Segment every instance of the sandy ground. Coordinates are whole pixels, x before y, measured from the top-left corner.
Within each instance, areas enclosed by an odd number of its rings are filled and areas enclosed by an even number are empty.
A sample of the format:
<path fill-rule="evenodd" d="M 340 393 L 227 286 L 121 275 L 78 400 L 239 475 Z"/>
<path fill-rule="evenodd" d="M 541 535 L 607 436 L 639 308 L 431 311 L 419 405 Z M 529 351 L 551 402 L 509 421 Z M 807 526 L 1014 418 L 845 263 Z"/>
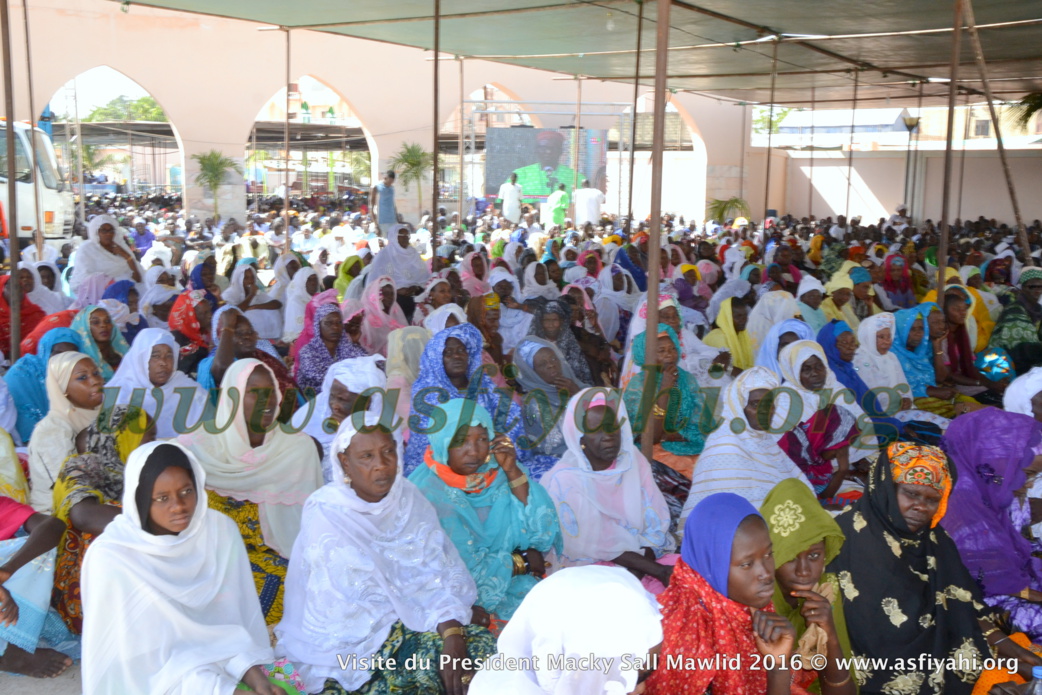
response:
<path fill-rule="evenodd" d="M 80 681 L 80 664 L 75 664 L 64 673 L 56 679 L 36 679 L 0 673 L 0 693 L 18 693 L 22 695 L 74 695 L 81 692 Z"/>

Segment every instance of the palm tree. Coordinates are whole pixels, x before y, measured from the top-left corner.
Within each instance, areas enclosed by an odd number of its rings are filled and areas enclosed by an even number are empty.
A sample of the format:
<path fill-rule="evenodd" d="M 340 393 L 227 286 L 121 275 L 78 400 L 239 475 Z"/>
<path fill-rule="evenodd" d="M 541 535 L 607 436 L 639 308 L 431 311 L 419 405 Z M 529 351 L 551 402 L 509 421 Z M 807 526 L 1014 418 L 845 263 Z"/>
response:
<path fill-rule="evenodd" d="M 101 155 L 101 147 L 94 145 L 84 144 L 81 149 L 82 161 L 83 170 L 92 174 L 107 167 L 123 163 L 111 154 Z M 76 162 L 75 145 L 74 147 L 73 162 Z"/>
<path fill-rule="evenodd" d="M 402 147 L 396 154 L 392 156 L 389 163 L 391 168 L 398 175 L 407 190 L 410 182 L 415 182 L 417 186 L 419 209 L 423 210 L 422 199 L 422 181 L 426 174 L 433 167 L 433 157 L 431 153 L 426 151 L 417 143 L 403 143 Z M 435 207 L 437 202 L 435 192 Z"/>
<path fill-rule="evenodd" d="M 750 213 L 749 205 L 743 198 L 733 197 L 728 199 L 714 199 L 710 200 L 706 208 L 706 217 L 720 223 L 732 216 L 733 213 L 738 213 L 747 217 Z"/>
<path fill-rule="evenodd" d="M 352 183 L 357 185 L 362 179 L 371 179 L 371 157 L 369 151 L 344 151 L 340 153 L 340 160 L 350 168 Z"/>
<path fill-rule="evenodd" d="M 1038 112 L 1042 110 L 1042 93 L 1037 92 L 1028 94 L 1019 102 L 1012 105 L 1007 112 L 1014 125 L 1026 130 L 1032 117 Z"/>
<path fill-rule="evenodd" d="M 211 150 L 203 153 L 194 154 L 190 157 L 198 164 L 199 170 L 194 179 L 194 183 L 210 192 L 214 200 L 214 218 L 219 217 L 218 202 L 218 189 L 223 183 L 226 176 L 230 171 L 234 171 L 240 175 L 244 173 L 242 167 L 233 159 L 224 155 L 219 150 Z"/>

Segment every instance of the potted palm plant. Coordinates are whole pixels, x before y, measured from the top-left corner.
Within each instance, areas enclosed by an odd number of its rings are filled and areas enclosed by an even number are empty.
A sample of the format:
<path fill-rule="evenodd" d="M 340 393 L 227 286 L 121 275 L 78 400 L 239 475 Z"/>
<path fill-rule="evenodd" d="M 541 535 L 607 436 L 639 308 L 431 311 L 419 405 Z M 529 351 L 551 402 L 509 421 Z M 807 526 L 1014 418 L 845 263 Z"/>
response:
<path fill-rule="evenodd" d="M 214 217 L 219 218 L 218 191 L 228 173 L 232 171 L 242 175 L 244 170 L 236 161 L 217 150 L 212 150 L 202 153 L 194 154 L 190 157 L 198 164 L 199 170 L 194 179 L 195 184 L 209 191 L 214 201 Z"/>
<path fill-rule="evenodd" d="M 426 151 L 418 143 L 404 143 L 401 148 L 388 162 L 407 189 L 411 182 L 416 182 L 419 210 L 423 211 L 422 198 L 422 181 L 426 174 L 433 167 L 433 158 L 431 153 Z M 436 185 L 434 207 L 437 206 Z"/>

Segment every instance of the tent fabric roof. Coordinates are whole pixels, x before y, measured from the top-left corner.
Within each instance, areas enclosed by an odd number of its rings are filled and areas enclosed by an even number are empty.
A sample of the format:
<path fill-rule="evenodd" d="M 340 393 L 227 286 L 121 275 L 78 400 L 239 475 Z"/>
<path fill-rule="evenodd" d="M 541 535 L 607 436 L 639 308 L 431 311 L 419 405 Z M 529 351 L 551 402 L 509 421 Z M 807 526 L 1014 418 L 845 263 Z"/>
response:
<path fill-rule="evenodd" d="M 669 87 L 748 102 L 769 103 L 774 36 L 780 36 L 775 104 L 809 106 L 822 108 L 851 106 L 855 70 L 859 71 L 858 105 L 915 105 L 923 80 L 922 90 L 925 104 L 945 103 L 951 47 L 953 12 L 952 2 L 908 2 L 904 0 L 831 0 L 827 3 L 796 0 L 673 0 L 671 13 Z M 441 48 L 443 52 L 599 79 L 633 80 L 638 4 L 635 0 L 441 0 Z M 428 49 L 433 47 L 432 0 L 311 0 L 306 3 L 288 3 L 283 0 L 135 0 L 135 4 L 313 30 Z M 1042 4 L 1036 0 L 976 0 L 974 11 L 996 99 L 1015 100 L 1028 91 L 1042 91 Z M 640 80 L 652 83 L 657 3 L 646 0 Z M 968 40 L 964 38 L 959 87 L 983 92 Z"/>

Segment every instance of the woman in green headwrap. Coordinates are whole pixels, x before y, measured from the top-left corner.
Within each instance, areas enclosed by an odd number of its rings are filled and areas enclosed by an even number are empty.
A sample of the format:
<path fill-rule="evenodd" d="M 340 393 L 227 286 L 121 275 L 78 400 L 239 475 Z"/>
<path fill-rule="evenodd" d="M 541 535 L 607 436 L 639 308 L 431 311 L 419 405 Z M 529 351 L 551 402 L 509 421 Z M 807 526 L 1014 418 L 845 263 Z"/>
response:
<path fill-rule="evenodd" d="M 334 286 L 338 294 L 338 301 L 342 302 L 345 298 L 345 294 L 352 281 L 359 275 L 363 267 L 363 261 L 359 256 L 355 255 L 349 257 L 342 262 L 338 270 Z"/>
<path fill-rule="evenodd" d="M 841 670 L 837 660 L 851 658 L 851 651 L 838 582 L 834 574 L 825 572 L 825 567 L 839 552 L 845 539 L 840 527 L 822 507 L 805 481 L 790 478 L 778 483 L 767 495 L 760 510 L 769 527 L 775 562 L 774 610 L 791 622 L 797 633 L 796 651 L 804 667 L 793 671 L 793 683 L 813 693 L 828 695 L 852 695 L 857 692 L 851 671 Z M 826 660 L 824 668 L 814 668 Z"/>
<path fill-rule="evenodd" d="M 711 410 L 704 411 L 705 398 L 695 377 L 679 367 L 680 343 L 671 325 L 660 323 L 657 344 L 658 358 L 655 362 L 663 368 L 653 375 L 654 384 L 645 398 L 645 382 L 649 372 L 642 370 L 627 383 L 624 394 L 624 401 L 638 439 L 643 436 L 651 436 L 655 443 L 653 451 L 654 460 L 666 465 L 690 479 L 696 462 L 704 447 L 706 434 L 711 428 L 702 426 L 703 412 L 711 417 Z M 634 337 L 631 347 L 634 365 L 645 365 L 645 331 Z"/>

